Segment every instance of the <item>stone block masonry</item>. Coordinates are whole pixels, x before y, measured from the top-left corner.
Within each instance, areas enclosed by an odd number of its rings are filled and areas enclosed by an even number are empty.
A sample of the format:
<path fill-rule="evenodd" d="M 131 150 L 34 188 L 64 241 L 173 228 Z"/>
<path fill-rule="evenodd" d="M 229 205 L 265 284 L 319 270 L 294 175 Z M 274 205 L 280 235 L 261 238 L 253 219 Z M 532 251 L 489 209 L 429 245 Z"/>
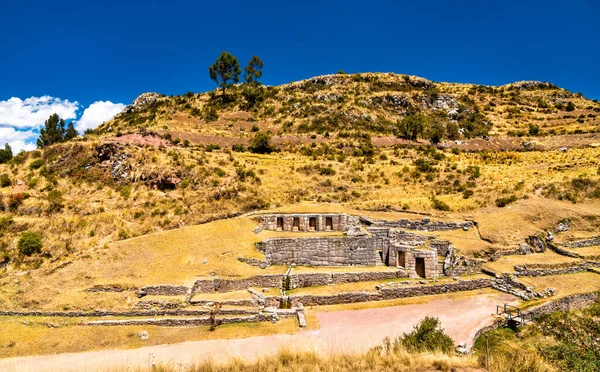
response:
<path fill-rule="evenodd" d="M 358 218 L 342 214 L 270 214 L 261 216 L 261 220 L 263 225 L 266 230 L 277 231 L 295 231 L 302 232 L 345 231 L 349 226 L 358 224 Z"/>
<path fill-rule="evenodd" d="M 329 305 L 350 303 L 385 300 L 448 293 L 462 291 L 466 291 L 492 287 L 494 280 L 492 279 L 482 278 L 445 284 L 395 288 L 383 288 L 377 292 L 350 292 L 331 295 L 312 295 L 288 296 L 293 306 L 297 306 L 298 302 L 309 306 L 322 305 Z"/>
<path fill-rule="evenodd" d="M 272 264 L 289 265 L 291 264 L 313 266 L 371 266 L 384 265 L 378 252 L 383 250 L 385 244 L 384 239 L 379 237 L 358 236 L 356 237 L 328 237 L 294 238 L 285 238 L 267 239 L 261 245 L 266 261 Z"/>
<path fill-rule="evenodd" d="M 474 223 L 470 221 L 460 222 L 454 222 L 432 221 L 428 218 L 423 218 L 422 220 L 413 221 L 406 219 L 401 219 L 397 221 L 373 221 L 371 226 L 377 227 L 400 228 L 412 230 L 431 231 L 436 231 L 463 230 L 467 230 L 473 227 Z M 364 221 L 369 219 L 363 218 Z"/>

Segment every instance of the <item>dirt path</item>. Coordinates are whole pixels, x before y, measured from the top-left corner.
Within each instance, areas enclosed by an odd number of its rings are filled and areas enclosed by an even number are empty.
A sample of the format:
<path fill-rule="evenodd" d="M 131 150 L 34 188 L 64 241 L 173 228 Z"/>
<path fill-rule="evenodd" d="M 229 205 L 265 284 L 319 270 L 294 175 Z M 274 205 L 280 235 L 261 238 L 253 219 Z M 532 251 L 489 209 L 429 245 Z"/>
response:
<path fill-rule="evenodd" d="M 455 300 L 447 299 L 437 299 L 428 303 L 371 309 L 323 312 L 317 312 L 320 330 L 306 331 L 291 335 L 278 335 L 226 340 L 207 340 L 146 347 L 129 350 L 110 350 L 31 357 L 11 358 L 0 360 L 0 371 L 58 371 L 105 370 L 117 367 L 132 369 L 147 368 L 153 363 L 170 363 L 176 366 L 190 365 L 211 358 L 215 361 L 222 361 L 234 357 L 250 359 L 276 352 L 283 347 L 324 352 L 352 352 L 363 351 L 382 342 L 385 337 L 394 338 L 408 331 L 426 315 L 438 317 L 446 331 L 456 342 L 465 341 L 470 344 L 477 330 L 490 323 L 496 305 L 508 302 L 514 302 L 514 296 L 499 294 L 477 296 Z"/>

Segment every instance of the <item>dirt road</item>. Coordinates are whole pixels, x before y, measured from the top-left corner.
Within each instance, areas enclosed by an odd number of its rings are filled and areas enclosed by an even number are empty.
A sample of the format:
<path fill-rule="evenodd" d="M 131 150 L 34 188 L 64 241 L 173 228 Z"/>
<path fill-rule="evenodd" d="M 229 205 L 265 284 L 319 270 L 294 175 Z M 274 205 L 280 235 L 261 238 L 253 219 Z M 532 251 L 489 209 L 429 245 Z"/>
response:
<path fill-rule="evenodd" d="M 456 342 L 466 341 L 470 345 L 477 330 L 491 322 L 496 305 L 514 302 L 515 298 L 509 295 L 494 294 L 492 295 L 480 295 L 456 300 L 446 299 L 437 299 L 427 303 L 372 309 L 324 312 L 317 312 L 320 329 L 312 331 L 305 331 L 291 335 L 278 335 L 226 340 L 207 340 L 146 347 L 129 350 L 110 350 L 31 357 L 11 358 L 0 360 L 0 371 L 76 371 L 105 370 L 117 367 L 135 369 L 145 369 L 153 363 L 170 363 L 177 366 L 190 365 L 206 359 L 221 361 L 234 357 L 249 359 L 274 353 L 281 347 L 328 352 L 352 352 L 363 351 L 381 343 L 385 337 L 394 338 L 408 331 L 426 315 L 438 317 L 446 331 Z"/>

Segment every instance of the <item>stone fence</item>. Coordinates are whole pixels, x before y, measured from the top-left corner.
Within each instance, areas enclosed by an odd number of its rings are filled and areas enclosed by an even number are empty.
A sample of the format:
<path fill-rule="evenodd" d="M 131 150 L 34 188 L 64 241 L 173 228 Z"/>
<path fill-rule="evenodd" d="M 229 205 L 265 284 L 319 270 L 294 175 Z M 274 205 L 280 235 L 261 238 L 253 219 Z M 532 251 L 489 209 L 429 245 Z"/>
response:
<path fill-rule="evenodd" d="M 558 264 L 540 264 L 519 266 L 515 266 L 515 275 L 522 276 L 530 276 L 534 277 L 537 276 L 560 275 L 577 273 L 585 271 L 592 267 L 600 267 L 600 262 L 587 261 L 587 262 L 564 263 Z"/>
<path fill-rule="evenodd" d="M 399 288 L 383 288 L 376 292 L 351 292 L 328 295 L 290 295 L 289 299 L 294 307 L 299 303 L 310 306 L 319 305 L 329 305 L 384 300 L 439 294 L 480 289 L 491 287 L 494 282 L 493 279 L 482 278 L 438 285 L 419 286 Z"/>
<path fill-rule="evenodd" d="M 119 311 L 106 311 L 102 310 L 94 311 L 16 311 L 8 310 L 0 311 L 0 316 L 21 316 L 44 317 L 103 317 L 108 316 L 131 317 L 154 316 L 201 316 L 210 314 L 210 310 L 186 310 L 179 309 L 175 310 L 141 310 Z M 235 315 L 253 313 L 257 312 L 245 309 L 221 309 L 218 314 L 225 315 Z"/>
<path fill-rule="evenodd" d="M 600 246 L 600 236 L 596 236 L 591 238 L 575 241 L 562 243 L 561 245 L 564 247 L 569 248 L 580 248 L 594 246 Z"/>
<path fill-rule="evenodd" d="M 433 231 L 466 230 L 471 229 L 474 225 L 473 221 L 457 222 L 432 221 L 428 218 L 424 218 L 421 220 L 412 221 L 407 219 L 401 219 L 397 221 L 372 221 L 372 226 L 378 227 L 401 228 L 410 230 Z M 369 219 L 363 217 L 360 221 L 370 221 Z"/>

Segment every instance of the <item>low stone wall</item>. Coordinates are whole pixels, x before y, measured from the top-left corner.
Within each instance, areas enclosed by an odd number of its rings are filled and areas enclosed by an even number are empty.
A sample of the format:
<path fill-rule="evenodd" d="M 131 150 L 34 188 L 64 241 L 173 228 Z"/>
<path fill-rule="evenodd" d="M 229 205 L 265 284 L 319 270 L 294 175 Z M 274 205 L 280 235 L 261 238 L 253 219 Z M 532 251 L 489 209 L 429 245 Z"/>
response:
<path fill-rule="evenodd" d="M 315 286 L 321 286 L 333 284 L 342 284 L 347 283 L 368 281 L 387 280 L 407 276 L 406 272 L 401 270 L 397 271 L 384 271 L 362 272 L 343 272 L 321 273 L 309 273 L 293 274 L 289 275 L 290 283 L 290 288 L 301 288 Z"/>
<path fill-rule="evenodd" d="M 311 295 L 289 296 L 292 305 L 295 306 L 299 303 L 310 306 L 321 305 L 329 305 L 360 302 L 385 300 L 410 297 L 447 293 L 480 289 L 491 287 L 494 282 L 493 279 L 482 278 L 478 279 L 438 285 L 421 286 L 398 288 L 383 288 L 378 292 L 352 292 L 329 295 Z"/>
<path fill-rule="evenodd" d="M 569 242 L 562 243 L 561 245 L 566 248 L 580 248 L 594 246 L 600 246 L 600 236 L 597 236 L 592 238 Z"/>
<path fill-rule="evenodd" d="M 469 229 L 473 227 L 474 223 L 470 221 L 460 222 L 454 222 L 432 221 L 428 218 L 424 218 L 422 220 L 412 221 L 407 219 L 403 219 L 396 221 L 373 221 L 372 226 L 379 227 L 402 228 L 411 230 L 434 231 L 444 231 L 464 229 Z M 367 218 L 361 218 L 361 220 L 370 220 Z"/>
<path fill-rule="evenodd" d="M 224 279 L 218 278 L 197 280 L 192 287 L 192 295 L 199 293 L 224 292 L 242 290 L 254 287 L 281 288 L 285 275 L 281 274 L 269 274 L 265 275 L 260 275 L 247 278 L 233 279 Z"/>
<path fill-rule="evenodd" d="M 186 286 L 162 285 L 148 285 L 150 286 L 145 286 L 140 289 L 139 295 L 156 295 L 171 296 L 186 295 L 191 288 Z"/>
<path fill-rule="evenodd" d="M 254 307 L 258 306 L 257 302 L 253 300 L 248 299 L 246 300 L 223 300 L 218 302 L 222 305 L 227 306 L 235 306 L 250 307 Z M 190 300 L 190 305 L 195 306 L 203 306 L 208 305 L 217 301 L 209 300 L 194 300 Z"/>
<path fill-rule="evenodd" d="M 10 310 L 0 311 L 0 316 L 17 316 L 50 317 L 103 317 L 108 316 L 131 317 L 154 316 L 201 316 L 210 314 L 210 310 L 184 310 L 178 309 L 176 310 L 142 310 L 120 311 L 12 311 Z M 250 314 L 256 313 L 256 310 L 241 309 L 221 309 L 218 314 L 225 315 Z"/>
<path fill-rule="evenodd" d="M 546 265 L 542 264 L 533 265 L 515 266 L 515 275 L 522 276 L 537 276 L 560 275 L 577 273 L 587 271 L 591 267 L 600 267 L 600 262 L 594 262 L 588 261 L 588 262 L 569 264 L 550 264 Z"/>
<path fill-rule="evenodd" d="M 394 272 L 390 271 L 382 272 L 358 272 L 338 273 L 336 272 L 332 273 L 332 284 L 339 284 L 355 282 L 369 281 L 386 280 L 408 276 L 406 272 L 401 270 L 399 270 Z"/>
<path fill-rule="evenodd" d="M 136 287 L 129 287 L 119 284 L 114 284 L 112 285 L 95 285 L 85 290 L 87 292 L 117 292 L 132 291 L 136 291 L 139 289 Z"/>
<path fill-rule="evenodd" d="M 548 244 L 548 248 L 554 252 L 561 255 L 574 258 L 582 258 L 583 256 L 578 253 L 570 251 L 559 246 L 552 244 Z"/>
<path fill-rule="evenodd" d="M 211 320 L 209 316 L 205 318 L 173 318 L 151 319 L 112 320 L 101 320 L 97 321 L 83 322 L 82 325 L 93 326 L 118 326 L 141 325 L 168 326 L 166 327 L 183 326 L 190 326 L 211 325 Z M 268 321 L 272 319 L 262 316 L 255 315 L 253 316 L 241 317 L 219 318 L 215 319 L 221 324 L 228 324 L 246 322 L 251 322 Z"/>
<path fill-rule="evenodd" d="M 545 314 L 560 311 L 569 311 L 582 309 L 590 306 L 598 297 L 598 292 L 594 293 L 588 293 L 571 295 L 560 299 L 543 304 L 526 312 L 526 314 L 531 314 L 535 317 Z"/>

